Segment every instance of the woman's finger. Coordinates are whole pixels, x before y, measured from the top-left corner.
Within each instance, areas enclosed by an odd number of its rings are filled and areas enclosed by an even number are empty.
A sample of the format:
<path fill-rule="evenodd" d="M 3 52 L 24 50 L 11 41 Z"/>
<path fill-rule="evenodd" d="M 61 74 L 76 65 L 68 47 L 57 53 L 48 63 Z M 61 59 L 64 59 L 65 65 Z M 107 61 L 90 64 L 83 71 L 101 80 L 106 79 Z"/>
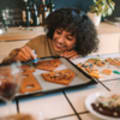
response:
<path fill-rule="evenodd" d="M 35 53 L 33 53 L 33 51 L 30 47 L 26 46 L 25 47 L 26 52 L 27 51 L 30 56 L 31 59 L 35 59 L 36 57 Z"/>
<path fill-rule="evenodd" d="M 30 53 L 29 50 L 25 47 L 23 47 L 22 49 L 21 47 L 21 51 L 28 60 L 32 58 Z"/>
<path fill-rule="evenodd" d="M 30 60 L 31 59 L 35 59 L 36 57 L 34 54 L 32 49 L 27 46 L 22 47 L 24 48 L 19 49 L 19 50 L 15 58 L 15 60 L 26 61 Z"/>
<path fill-rule="evenodd" d="M 16 55 L 15 60 L 18 61 L 16 60 L 25 61 L 29 60 L 27 56 L 26 57 L 22 51 L 18 51 L 20 52 Z"/>

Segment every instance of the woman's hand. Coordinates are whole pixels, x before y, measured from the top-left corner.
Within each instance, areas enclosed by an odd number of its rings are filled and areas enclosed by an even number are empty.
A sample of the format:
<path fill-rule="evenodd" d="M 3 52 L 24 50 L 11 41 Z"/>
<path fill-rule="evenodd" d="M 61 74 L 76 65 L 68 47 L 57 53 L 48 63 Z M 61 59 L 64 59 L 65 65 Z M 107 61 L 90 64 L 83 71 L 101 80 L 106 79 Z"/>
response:
<path fill-rule="evenodd" d="M 25 46 L 21 48 L 20 48 L 16 54 L 15 58 L 14 59 L 15 61 L 19 60 L 20 61 L 27 61 L 33 59 L 37 58 L 36 57 L 33 52 L 33 51 L 30 47 L 26 46 Z"/>
<path fill-rule="evenodd" d="M 69 59 L 74 58 L 78 56 L 78 53 L 74 50 L 70 50 L 72 51 L 66 51 L 59 56 L 61 56 L 65 57 Z"/>

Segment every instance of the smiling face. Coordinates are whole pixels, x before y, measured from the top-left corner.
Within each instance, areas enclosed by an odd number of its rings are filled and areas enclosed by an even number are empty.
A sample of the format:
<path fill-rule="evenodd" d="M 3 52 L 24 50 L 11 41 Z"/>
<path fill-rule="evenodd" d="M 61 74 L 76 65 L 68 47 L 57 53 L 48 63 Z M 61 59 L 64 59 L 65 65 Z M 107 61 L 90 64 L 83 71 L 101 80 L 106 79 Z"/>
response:
<path fill-rule="evenodd" d="M 75 36 L 72 36 L 71 33 L 66 31 L 62 29 L 56 29 L 53 36 L 53 41 L 52 39 L 53 43 L 52 41 L 53 45 L 53 47 L 56 52 L 63 52 L 69 50 L 70 50 L 75 46 L 76 40 Z"/>

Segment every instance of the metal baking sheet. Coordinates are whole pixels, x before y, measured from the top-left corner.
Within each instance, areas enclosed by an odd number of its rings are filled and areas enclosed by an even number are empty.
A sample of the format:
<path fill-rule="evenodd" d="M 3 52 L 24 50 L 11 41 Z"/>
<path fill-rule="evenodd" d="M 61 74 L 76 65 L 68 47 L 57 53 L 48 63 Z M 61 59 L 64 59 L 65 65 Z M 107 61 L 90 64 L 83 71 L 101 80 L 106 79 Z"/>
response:
<path fill-rule="evenodd" d="M 44 94 L 58 91 L 62 90 L 67 89 L 78 87 L 82 87 L 80 88 L 87 86 L 91 84 L 95 84 L 96 82 L 93 78 L 82 71 L 81 72 L 79 68 L 78 68 L 71 62 L 67 59 L 63 57 L 47 57 L 39 60 L 42 60 L 40 61 L 44 60 L 48 60 L 57 58 L 60 59 L 61 63 L 62 61 L 62 64 L 58 66 L 55 70 L 55 71 L 60 70 L 67 69 L 65 68 L 70 69 L 75 73 L 75 77 L 74 78 L 69 85 L 63 85 L 55 83 L 45 81 L 42 77 L 41 74 L 43 73 L 47 73 L 48 71 L 38 69 L 37 68 L 33 74 L 38 82 L 39 82 L 42 88 L 42 90 L 34 91 L 35 92 L 30 92 L 22 94 L 18 94 L 17 96 L 19 97 L 20 96 L 26 96 L 31 95 L 42 94 L 40 95 Z M 30 64 L 32 63 L 28 63 L 26 64 Z"/>
<path fill-rule="evenodd" d="M 81 85 L 86 84 L 92 81 L 89 77 L 86 76 L 82 73 L 74 66 L 64 58 L 59 58 L 62 63 L 56 70 L 56 71 L 59 70 L 67 69 L 67 68 L 72 70 L 75 74 L 75 77 L 72 81 L 68 86 L 64 85 L 62 85 L 50 82 L 45 81 L 41 76 L 41 73 L 45 73 L 47 71 L 40 70 L 36 70 L 34 73 L 34 75 L 39 82 L 43 89 L 42 90 L 43 92 L 48 91 L 59 89 L 69 87 Z"/>
<path fill-rule="evenodd" d="M 110 80 L 119 79 L 120 78 L 120 74 L 115 74 L 113 71 L 116 71 L 120 72 L 120 66 L 115 66 L 111 65 L 108 63 L 106 63 L 105 66 L 101 67 L 97 67 L 96 65 L 96 68 L 99 72 L 100 78 L 98 80 L 102 81 L 106 80 Z M 120 61 L 120 53 L 113 53 L 109 54 L 105 54 L 97 55 L 89 56 L 82 58 L 80 57 L 76 59 L 73 59 L 72 62 L 77 65 L 79 63 L 83 63 L 84 65 L 85 61 L 86 61 L 91 58 L 97 58 L 103 61 L 107 58 L 118 58 Z M 102 73 L 102 69 L 103 71 L 104 69 L 108 69 L 112 70 L 112 74 L 111 72 L 111 75 L 106 75 Z"/>
<path fill-rule="evenodd" d="M 96 83 L 95 79 L 94 79 L 90 76 L 84 72 L 82 71 L 77 67 L 72 62 L 67 59 L 63 57 L 47 57 L 39 59 L 40 61 L 49 60 L 56 59 L 56 58 L 60 60 L 63 63 L 59 65 L 55 70 L 55 71 L 60 70 L 67 69 L 71 69 L 75 74 L 75 76 L 69 85 L 63 85 L 55 83 L 45 81 L 42 77 L 41 74 L 43 73 L 47 73 L 48 71 L 37 69 L 36 68 L 34 73 L 33 71 L 33 75 L 34 75 L 36 79 L 39 83 L 42 88 L 42 90 L 35 91 L 33 92 L 19 93 L 15 96 L 17 97 L 32 96 L 30 95 L 42 94 L 40 95 L 44 94 L 58 91 L 71 88 L 80 87 L 78 88 L 82 87 L 80 88 L 87 86 L 91 84 L 95 84 Z M 27 62 L 23 63 L 23 64 L 32 65 L 30 66 L 34 67 L 34 65 L 32 61 Z"/>

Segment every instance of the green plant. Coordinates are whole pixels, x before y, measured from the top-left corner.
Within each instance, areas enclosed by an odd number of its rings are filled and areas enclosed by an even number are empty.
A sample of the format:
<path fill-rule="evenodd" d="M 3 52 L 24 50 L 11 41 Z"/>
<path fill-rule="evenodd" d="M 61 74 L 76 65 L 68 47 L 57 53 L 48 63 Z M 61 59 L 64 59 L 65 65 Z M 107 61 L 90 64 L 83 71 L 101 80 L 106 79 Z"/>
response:
<path fill-rule="evenodd" d="M 93 5 L 90 6 L 90 12 L 95 13 L 98 15 L 100 15 L 100 14 L 104 17 L 111 15 L 115 7 L 115 3 L 111 0 L 93 0 Z"/>

